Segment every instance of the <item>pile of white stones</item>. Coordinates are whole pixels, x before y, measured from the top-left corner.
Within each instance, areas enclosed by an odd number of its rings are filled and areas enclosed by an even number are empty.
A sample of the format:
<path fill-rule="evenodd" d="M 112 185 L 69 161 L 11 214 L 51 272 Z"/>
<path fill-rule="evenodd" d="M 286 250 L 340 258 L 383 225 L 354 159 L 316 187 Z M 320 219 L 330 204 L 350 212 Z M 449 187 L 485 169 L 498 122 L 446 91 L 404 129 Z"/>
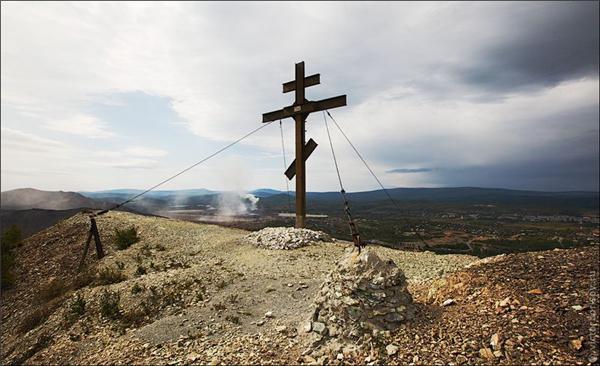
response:
<path fill-rule="evenodd" d="M 367 249 L 362 251 L 360 255 L 355 251 L 348 251 L 325 281 L 315 302 L 314 311 L 310 320 L 303 327 L 305 332 L 310 332 L 318 341 L 333 337 L 339 339 L 356 340 L 369 333 L 394 329 L 399 327 L 401 323 L 414 317 L 415 309 L 411 296 L 407 289 L 407 283 L 404 274 L 392 260 L 385 261 L 381 259 L 373 252 Z"/>
<path fill-rule="evenodd" d="M 331 242 L 332 240 L 328 235 L 320 231 L 316 231 L 308 229 L 304 229 L 284 227 L 268 227 L 259 231 L 251 233 L 242 239 L 243 243 L 249 244 L 268 249 L 285 250 L 293 249 L 309 245 L 319 241 L 327 242 Z"/>

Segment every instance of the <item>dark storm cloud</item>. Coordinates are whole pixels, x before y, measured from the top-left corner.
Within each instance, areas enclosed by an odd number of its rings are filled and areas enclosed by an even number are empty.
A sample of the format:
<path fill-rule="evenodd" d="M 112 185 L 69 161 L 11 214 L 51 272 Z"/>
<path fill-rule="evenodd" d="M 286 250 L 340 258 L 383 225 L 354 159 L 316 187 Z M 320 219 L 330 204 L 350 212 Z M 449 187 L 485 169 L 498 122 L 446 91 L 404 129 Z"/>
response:
<path fill-rule="evenodd" d="M 476 186 L 539 190 L 578 190 L 599 191 L 599 157 L 600 153 L 598 123 L 600 117 L 597 104 L 568 110 L 556 114 L 524 119 L 513 119 L 508 115 L 503 123 L 512 126 L 508 135 L 502 138 L 507 144 L 493 144 L 491 137 L 487 137 L 489 144 L 479 144 L 477 140 L 463 140 L 459 145 L 454 140 L 444 137 L 431 144 L 431 137 L 413 138 L 393 149 L 389 148 L 393 140 L 379 144 L 368 151 L 368 155 L 389 165 L 417 166 L 428 163 L 436 168 L 400 168 L 388 170 L 388 173 L 408 173 L 418 171 L 426 177 L 425 181 L 431 184 L 443 186 Z M 497 158 L 485 159 L 485 163 L 477 164 L 468 163 L 468 156 L 484 155 L 495 150 L 502 151 Z"/>
<path fill-rule="evenodd" d="M 485 166 L 474 166 L 437 169 L 432 173 L 432 181 L 448 186 L 467 186 L 500 187 L 520 189 L 563 191 L 600 191 L 599 183 L 600 165 L 600 152 L 598 131 L 587 130 L 537 150 L 525 151 L 519 159 L 496 163 Z"/>
<path fill-rule="evenodd" d="M 438 170 L 432 178 L 432 181 L 444 186 L 462 186 L 497 187 L 516 189 L 558 191 L 599 191 L 598 183 L 599 165 L 598 155 L 567 159 L 552 159 L 522 162 L 516 161 L 510 163 L 496 164 L 491 166 L 458 168 Z"/>
<path fill-rule="evenodd" d="M 417 173 L 430 172 L 434 169 L 428 168 L 394 168 L 396 169 L 387 170 L 386 173 Z"/>
<path fill-rule="evenodd" d="M 599 49 L 599 2 L 582 2 L 552 3 L 529 3 L 529 6 L 512 6 L 502 17 L 500 40 L 483 46 L 475 52 L 474 59 L 464 59 L 464 66 L 450 66 L 449 72 L 452 77 L 463 83 L 480 88 L 492 93 L 500 93 L 523 89 L 555 85 L 562 81 L 581 77 L 598 75 Z"/>

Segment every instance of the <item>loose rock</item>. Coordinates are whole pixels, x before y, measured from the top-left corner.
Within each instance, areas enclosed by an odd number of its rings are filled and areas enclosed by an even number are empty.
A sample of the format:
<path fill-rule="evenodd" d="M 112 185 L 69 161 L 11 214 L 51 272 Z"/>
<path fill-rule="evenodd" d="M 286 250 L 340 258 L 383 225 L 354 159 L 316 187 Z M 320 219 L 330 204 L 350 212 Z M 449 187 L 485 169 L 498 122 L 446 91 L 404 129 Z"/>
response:
<path fill-rule="evenodd" d="M 391 344 L 390 344 L 386 346 L 386 351 L 389 356 L 393 355 L 397 353 L 399 348 L 398 346 Z"/>
<path fill-rule="evenodd" d="M 402 271 L 397 267 L 393 261 L 385 261 L 379 258 L 375 253 L 364 249 L 360 254 L 354 251 L 348 251 L 344 257 L 340 260 L 335 270 L 331 272 L 323 285 L 315 303 L 315 309 L 313 316 L 312 330 L 318 334 L 325 335 L 323 328 L 329 328 L 333 330 L 329 335 L 344 339 L 355 340 L 364 334 L 369 334 L 373 331 L 388 330 L 395 329 L 406 320 L 414 318 L 414 306 L 412 302 L 412 296 L 408 293 L 406 280 Z"/>
<path fill-rule="evenodd" d="M 241 242 L 248 244 L 267 249 L 284 250 L 294 249 L 312 244 L 312 243 L 320 241 L 327 242 L 331 242 L 331 237 L 323 232 L 300 228 L 276 227 L 268 227 L 259 231 L 251 233 L 243 238 Z"/>

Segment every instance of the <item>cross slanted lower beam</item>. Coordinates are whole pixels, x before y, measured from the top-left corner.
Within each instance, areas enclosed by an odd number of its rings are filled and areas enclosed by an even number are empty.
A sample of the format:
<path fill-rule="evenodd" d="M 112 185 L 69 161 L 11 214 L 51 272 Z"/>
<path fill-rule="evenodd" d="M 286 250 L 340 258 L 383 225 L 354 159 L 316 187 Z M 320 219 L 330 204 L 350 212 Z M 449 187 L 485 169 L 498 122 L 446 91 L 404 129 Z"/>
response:
<path fill-rule="evenodd" d="M 296 174 L 296 227 L 301 228 L 305 227 L 306 209 L 306 180 L 305 161 L 316 146 L 316 142 L 310 151 L 305 146 L 305 123 L 307 116 L 311 113 L 346 106 L 346 95 L 342 95 L 317 101 L 310 101 L 305 98 L 305 88 L 320 84 L 320 74 L 316 74 L 306 77 L 304 61 L 295 65 L 295 80 L 287 82 L 283 84 L 283 93 L 295 91 L 295 102 L 290 106 L 274 111 L 263 114 L 263 123 L 289 118 L 294 118 L 295 122 L 295 167 L 290 166 L 286 171 L 289 178 L 293 169 Z"/>

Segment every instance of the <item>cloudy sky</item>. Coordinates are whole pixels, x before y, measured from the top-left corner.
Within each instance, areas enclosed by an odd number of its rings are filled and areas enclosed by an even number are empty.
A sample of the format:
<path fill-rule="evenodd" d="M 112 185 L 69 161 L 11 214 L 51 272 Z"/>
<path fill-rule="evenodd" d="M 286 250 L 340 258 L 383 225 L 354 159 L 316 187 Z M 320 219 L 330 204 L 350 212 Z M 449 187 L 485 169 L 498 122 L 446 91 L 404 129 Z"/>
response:
<path fill-rule="evenodd" d="M 96 190 L 116 188 L 147 188 L 261 125 L 261 114 L 292 104 L 293 93 L 281 94 L 281 84 L 294 78 L 294 62 L 306 61 L 306 74 L 321 73 L 321 84 L 307 89 L 307 99 L 315 100 L 347 93 L 349 106 L 330 111 L 388 187 L 476 186 L 544 190 L 598 190 L 599 140 L 599 2 L 574 3 L 403 3 L 287 3 L 43 3 L 1 2 L 1 190 L 25 187 L 54 190 Z M 251 189 L 261 187 L 285 189 L 279 123 L 273 123 L 236 147 L 168 184 L 163 188 Z M 317 191 L 338 189 L 322 114 L 310 114 L 306 133 L 320 144 L 308 161 L 308 190 Z M 346 187 L 350 191 L 374 189 L 378 186 L 335 129 L 333 139 Z M 293 158 L 293 122 L 289 119 L 282 122 L 289 163 Z"/>

